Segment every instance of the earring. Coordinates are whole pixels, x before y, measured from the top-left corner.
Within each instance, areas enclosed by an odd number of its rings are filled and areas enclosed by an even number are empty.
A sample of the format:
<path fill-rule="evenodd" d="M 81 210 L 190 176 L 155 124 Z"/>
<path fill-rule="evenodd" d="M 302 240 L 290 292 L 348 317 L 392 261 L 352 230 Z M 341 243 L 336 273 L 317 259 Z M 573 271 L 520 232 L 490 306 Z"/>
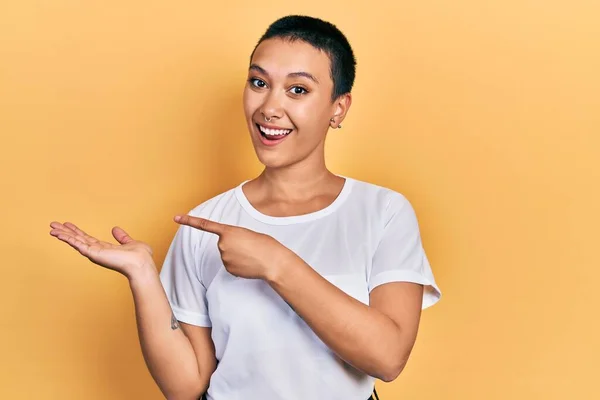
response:
<path fill-rule="evenodd" d="M 332 119 L 331 117 L 330 122 L 335 123 L 335 119 L 333 117 Z M 341 129 L 342 127 L 342 126 L 340 123 L 337 127 L 337 129 Z"/>

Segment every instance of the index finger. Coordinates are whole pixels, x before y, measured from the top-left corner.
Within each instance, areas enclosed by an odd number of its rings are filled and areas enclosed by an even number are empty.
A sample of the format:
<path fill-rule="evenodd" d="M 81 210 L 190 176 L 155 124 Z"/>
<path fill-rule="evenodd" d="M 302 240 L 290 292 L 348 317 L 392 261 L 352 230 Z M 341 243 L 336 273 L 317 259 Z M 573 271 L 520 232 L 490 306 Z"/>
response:
<path fill-rule="evenodd" d="M 219 235 L 222 235 L 230 226 L 213 221 L 202 218 L 185 215 L 179 215 L 174 217 L 175 222 L 180 224 L 189 226 L 200 230 L 212 233 Z"/>

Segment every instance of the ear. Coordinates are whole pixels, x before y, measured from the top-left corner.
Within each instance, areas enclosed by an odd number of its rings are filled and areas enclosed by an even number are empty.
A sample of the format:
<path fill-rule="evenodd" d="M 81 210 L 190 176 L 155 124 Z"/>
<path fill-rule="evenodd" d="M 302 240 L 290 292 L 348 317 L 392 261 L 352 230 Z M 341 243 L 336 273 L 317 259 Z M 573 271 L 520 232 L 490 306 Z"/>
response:
<path fill-rule="evenodd" d="M 344 119 L 351 105 L 352 101 L 352 97 L 351 93 L 347 93 L 339 96 L 333 103 L 333 114 L 330 120 L 330 126 L 335 129 L 336 128 L 341 128 L 341 123 Z"/>

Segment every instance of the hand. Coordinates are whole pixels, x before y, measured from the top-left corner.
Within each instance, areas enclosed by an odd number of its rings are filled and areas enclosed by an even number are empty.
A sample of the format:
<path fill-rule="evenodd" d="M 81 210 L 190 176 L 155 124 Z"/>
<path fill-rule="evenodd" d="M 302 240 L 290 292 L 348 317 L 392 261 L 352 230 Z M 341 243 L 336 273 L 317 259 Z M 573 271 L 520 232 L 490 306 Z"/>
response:
<path fill-rule="evenodd" d="M 131 279 L 134 274 L 143 268 L 147 267 L 154 264 L 152 257 L 152 248 L 147 244 L 133 239 L 122 229 L 116 226 L 112 230 L 112 235 L 120 244 L 116 245 L 108 242 L 101 241 L 87 234 L 72 223 L 66 222 L 62 224 L 58 222 L 53 222 L 49 225 L 53 228 L 50 232 L 51 235 L 68 244 L 91 261 L 96 264 L 118 272 Z"/>
<path fill-rule="evenodd" d="M 223 224 L 208 220 L 187 215 L 175 216 L 174 220 L 180 224 L 188 226 L 218 235 L 218 247 L 224 265 L 228 272 L 236 276 L 244 278 L 269 280 L 272 275 L 276 273 L 277 269 L 286 262 L 287 257 L 295 256 L 295 254 L 271 236 L 263 234 L 244 228 Z"/>

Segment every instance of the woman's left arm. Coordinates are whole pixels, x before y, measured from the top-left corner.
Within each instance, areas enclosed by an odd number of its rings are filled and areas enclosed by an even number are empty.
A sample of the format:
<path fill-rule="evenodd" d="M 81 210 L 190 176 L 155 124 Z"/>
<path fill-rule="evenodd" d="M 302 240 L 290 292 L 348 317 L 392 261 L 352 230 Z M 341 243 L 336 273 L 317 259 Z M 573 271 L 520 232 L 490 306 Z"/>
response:
<path fill-rule="evenodd" d="M 416 339 L 422 306 L 423 285 L 409 282 L 394 282 L 379 286 L 371 291 L 368 306 L 350 296 L 329 282 L 315 271 L 299 257 L 291 254 L 286 262 L 271 270 L 265 279 L 272 287 L 312 329 L 319 338 L 341 358 L 351 365 L 367 374 L 387 382 L 396 379 L 406 364 Z"/>
<path fill-rule="evenodd" d="M 184 215 L 175 217 L 176 222 L 219 235 L 218 246 L 224 266 L 233 275 L 244 278 L 265 280 L 279 294 L 312 329 L 318 337 L 342 359 L 351 365 L 367 374 L 387 382 L 394 380 L 405 366 L 416 338 L 422 307 L 423 287 L 420 283 L 396 282 L 378 285 L 371 292 L 368 306 L 348 295 L 322 277 L 301 258 L 272 237 L 239 227 L 227 225 L 204 219 Z"/>

